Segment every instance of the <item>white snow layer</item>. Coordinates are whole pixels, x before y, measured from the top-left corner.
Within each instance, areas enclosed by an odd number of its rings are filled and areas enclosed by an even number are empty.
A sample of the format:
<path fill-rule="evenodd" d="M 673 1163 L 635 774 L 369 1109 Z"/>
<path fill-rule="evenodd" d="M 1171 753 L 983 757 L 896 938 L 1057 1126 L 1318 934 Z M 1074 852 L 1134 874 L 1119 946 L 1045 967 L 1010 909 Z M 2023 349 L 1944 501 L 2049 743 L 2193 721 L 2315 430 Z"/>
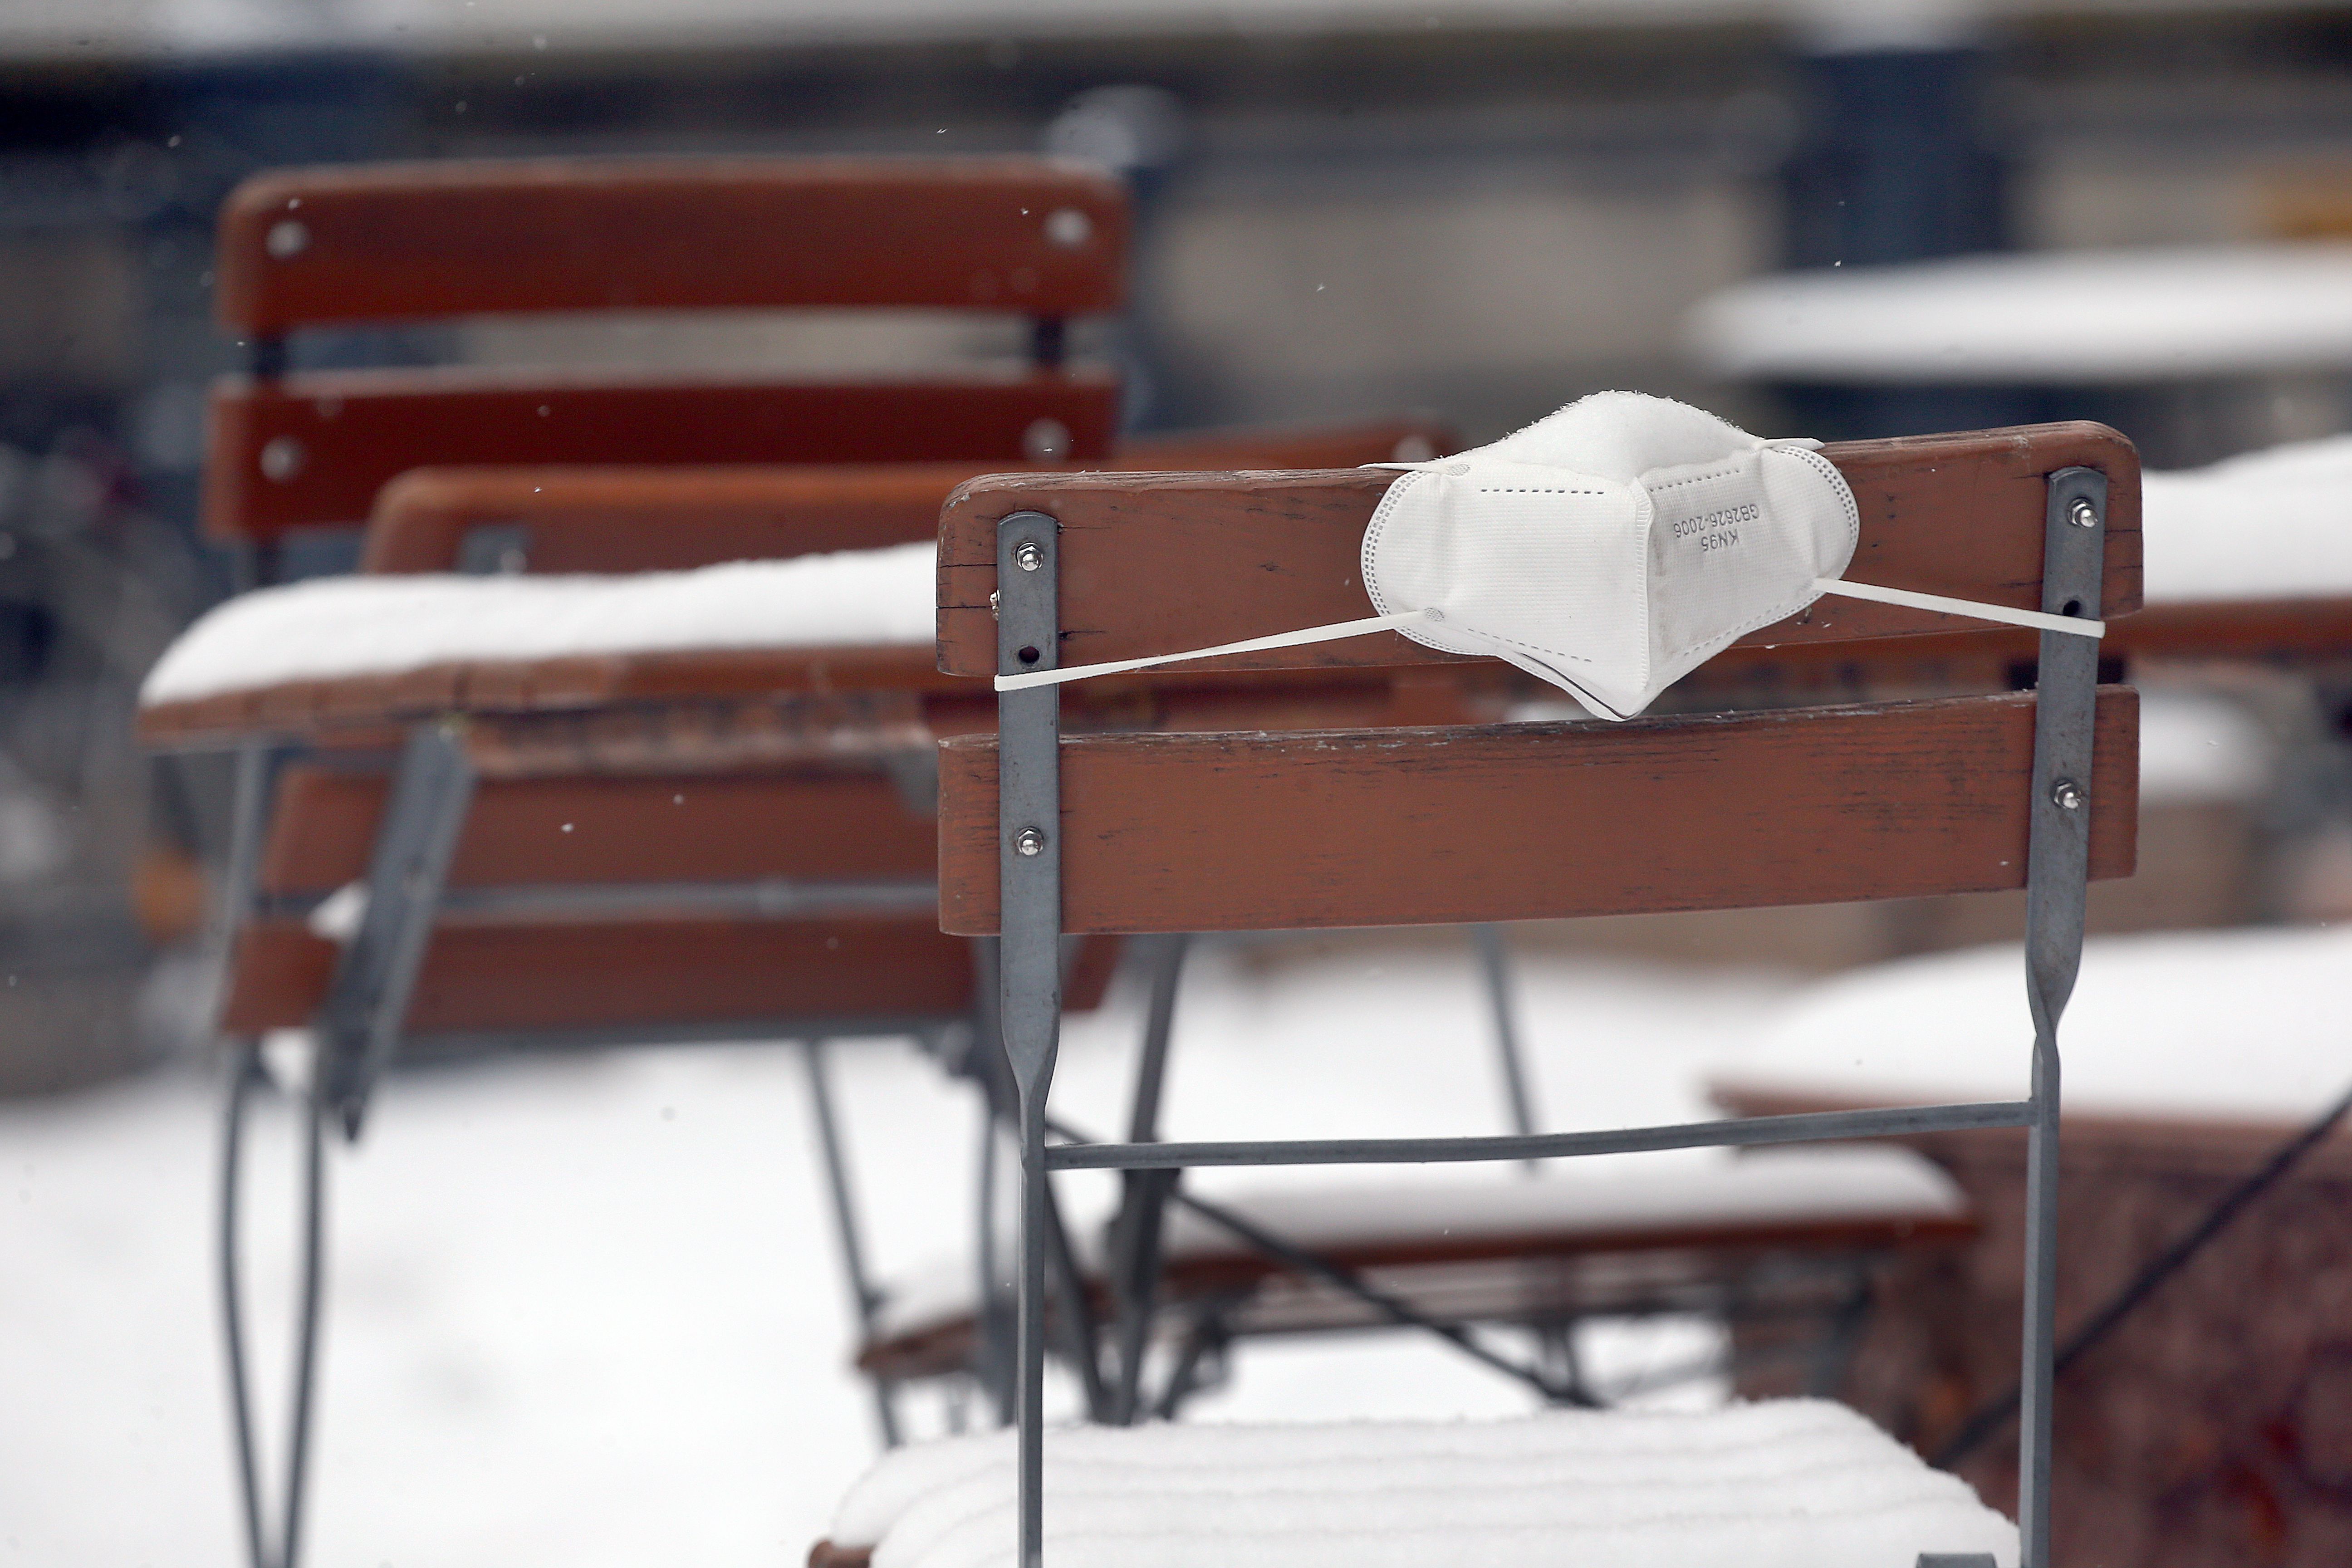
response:
<path fill-rule="evenodd" d="M 1671 1562 L 1678 1568 L 1874 1568 L 1910 1562 L 1920 1551 L 1991 1552 L 2003 1565 L 2015 1563 L 2016 1530 L 1955 1477 L 1937 1472 L 1844 1405 L 1790 1399 L 1700 1413 L 1559 1412 L 1506 1421 L 1059 1429 L 1047 1436 L 1045 1515 L 1048 1556 L 1069 1568 L 1503 1568 L 1572 1562 L 1596 1568 Z M 884 1457 L 846 1496 L 835 1523 L 835 1544 L 871 1546 L 875 1568 L 991 1568 L 1014 1561 L 1012 1436 L 994 1433 L 906 1448 Z"/>
<path fill-rule="evenodd" d="M 2251 598 L 2306 598 L 2352 595 L 2352 436 L 2338 436 L 2245 454 L 2195 470 L 2147 473 L 2142 478 L 2146 598 L 2152 605 Z"/>
<path fill-rule="evenodd" d="M 615 1568 L 677 1561 L 742 1568 L 798 1563 L 875 1452 L 869 1398 L 847 1366 L 854 1342 L 797 1053 L 775 1047 L 670 1047 L 394 1074 L 357 1149 L 331 1151 L 332 1248 L 309 1558 L 323 1564 Z M 217 1106 L 209 1085 L 172 1077 L 0 1108 L 0 1563 L 226 1568 L 238 1558 L 209 1256 Z M 1467 942 L 1423 954 L 1383 952 L 1263 969 L 1210 944 L 1191 962 L 1173 1042 L 1164 1131 L 1174 1139 L 1502 1131 L 1502 1096 L 1479 1021 L 1483 988 Z M 1785 982 L 1530 956 L 1520 973 L 1525 1044 L 1539 1104 L 1586 1125 L 1704 1115 L 1699 1081 Z M 974 1111 L 967 1092 L 911 1047 L 842 1043 L 831 1056 L 870 1260 L 886 1276 L 965 1241 L 971 1223 Z M 1528 1393 L 1420 1335 L 1372 1334 L 1244 1343 L 1231 1384 L 1198 1401 L 1200 1419 L 1444 1418 L 1525 1413 Z M 291 1293 L 293 1128 L 275 1100 L 258 1117 L 249 1205 L 256 1362 L 270 1450 L 278 1451 Z M 1086 1130 L 1122 1124 L 1145 998 L 1124 976 L 1110 1009 L 1068 1021 L 1055 1089 L 1055 1111 Z M 1612 1384 L 1720 1351 L 1711 1329 L 1678 1320 L 1580 1331 L 1578 1353 Z M 1117 1198 L 1116 1180 L 1071 1172 L 1071 1224 L 1089 1232 Z M 916 1430 L 937 1430 L 939 1411 L 913 1401 Z M 1673 1153 L 1625 1157 L 1625 1164 L 1675 1165 Z"/>
<path fill-rule="evenodd" d="M 2352 1054 L 2341 1028 L 2352 958 L 2352 929 L 2253 930 L 2104 937 L 2087 942 L 2079 981 L 2060 1026 L 2063 1100 L 2070 1111 L 2223 1121 L 2304 1121 L 2352 1082 Z M 2021 949 L 2004 945 L 1889 963 L 1826 981 L 1797 995 L 1727 1080 L 1732 1085 L 1821 1093 L 1830 1099 L 1912 1102 L 2021 1098 L 2027 1090 L 2031 1035 Z"/>
<path fill-rule="evenodd" d="M 2352 244 L 2279 243 L 2251 246 L 2104 250 L 1980 256 L 1876 268 L 1837 268 L 1769 276 L 1736 285 L 1699 303 L 1685 324 L 1685 340 L 1700 363 L 1730 377 L 1912 384 L 2124 382 L 2304 368 L 2334 370 L 2352 356 Z"/>
<path fill-rule="evenodd" d="M 1715 1149 L 1684 1163 L 1633 1167 L 1580 1160 L 1546 1162 L 1532 1177 L 1521 1166 L 1419 1171 L 1409 1176 L 1312 1185 L 1298 1183 L 1218 1194 L 1220 1203 L 1287 1242 L 1319 1252 L 1433 1237 L 1505 1241 L 1514 1237 L 1597 1236 L 1633 1230 L 1715 1230 L 1727 1225 L 1954 1216 L 1966 1212 L 1966 1201 L 1948 1174 L 1914 1152 L 1886 1146 L 1738 1152 Z M 977 1282 L 975 1265 L 941 1257 L 887 1282 L 876 1331 L 884 1340 L 971 1317 Z M 1246 1252 L 1248 1245 L 1191 1209 L 1176 1205 L 1167 1212 L 1164 1250 L 1175 1261 Z M 1072 1237 L 1085 1268 L 1100 1268 L 1098 1232 Z"/>
<path fill-rule="evenodd" d="M 1916 1154 L 1891 1147 L 1774 1150 L 1654 1170 L 1580 1169 L 1578 1161 L 1549 1162 L 1539 1178 L 1496 1167 L 1473 1174 L 1426 1173 L 1407 1180 L 1236 1194 L 1222 1201 L 1289 1241 L 1312 1248 L 1372 1245 L 1417 1237 L 1496 1238 L 1532 1235 L 1565 1236 L 1734 1224 L 1952 1216 L 1965 1212 L 1965 1201 L 1946 1173 Z M 1192 1211 L 1177 1207 L 1169 1216 L 1166 1248 L 1173 1258 L 1246 1251 L 1246 1246 Z"/>
<path fill-rule="evenodd" d="M 142 704 L 185 700 L 295 681 L 400 673 L 446 663 L 692 650 L 931 644 L 935 634 L 935 544 L 920 542 L 885 549 L 728 563 L 684 572 L 614 575 L 362 574 L 315 579 L 248 593 L 208 611 L 172 645 L 143 683 Z"/>
<path fill-rule="evenodd" d="M 247 594 L 209 611 L 178 638 L 147 677 L 141 700 L 151 705 L 302 680 L 392 675 L 451 662 L 710 649 L 929 644 L 935 633 L 935 545 L 919 542 L 887 549 L 724 564 L 687 572 L 611 576 L 354 575 L 310 580 Z M 2295 598 L 2352 594 L 2352 437 L 2339 437 L 2239 457 L 2200 470 L 2145 475 L 2146 586 L 2149 604 L 2243 598 Z"/>

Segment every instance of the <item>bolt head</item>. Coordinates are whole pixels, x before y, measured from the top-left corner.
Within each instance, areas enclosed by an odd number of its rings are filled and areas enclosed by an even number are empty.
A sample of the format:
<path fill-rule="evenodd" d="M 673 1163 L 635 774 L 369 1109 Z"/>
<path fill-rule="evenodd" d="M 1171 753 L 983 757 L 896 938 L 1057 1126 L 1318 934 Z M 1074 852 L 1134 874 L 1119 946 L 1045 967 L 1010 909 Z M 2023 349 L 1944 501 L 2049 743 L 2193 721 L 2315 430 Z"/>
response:
<path fill-rule="evenodd" d="M 1024 572 L 1034 573 L 1042 567 L 1044 553 L 1041 545 L 1034 541 L 1023 541 L 1015 546 L 1013 554 L 1015 564 Z"/>
<path fill-rule="evenodd" d="M 2087 794 L 2076 782 L 2070 779 L 2061 779 L 2053 785 L 2052 802 L 2060 808 L 2070 812 L 2079 810 L 2087 803 Z"/>
<path fill-rule="evenodd" d="M 1044 233 L 1050 243 L 1060 248 L 1073 249 L 1084 247 L 1092 237 L 1094 226 L 1091 219 L 1084 210 L 1064 206 L 1050 213 L 1044 222 Z"/>
<path fill-rule="evenodd" d="M 2098 521 L 2097 509 L 2088 498 L 2077 497 L 2070 504 L 2067 513 L 2068 520 L 2073 525 L 2083 528 L 2095 527 Z"/>
<path fill-rule="evenodd" d="M 310 237 L 306 225 L 298 219 L 287 218 L 274 223 L 266 234 L 264 244 L 267 254 L 275 260 L 289 260 L 304 252 L 308 247 Z"/>
<path fill-rule="evenodd" d="M 1014 837 L 1013 845 L 1016 853 L 1025 858 L 1033 858 L 1042 854 L 1045 846 L 1045 837 L 1041 830 L 1034 826 L 1023 827 Z"/>

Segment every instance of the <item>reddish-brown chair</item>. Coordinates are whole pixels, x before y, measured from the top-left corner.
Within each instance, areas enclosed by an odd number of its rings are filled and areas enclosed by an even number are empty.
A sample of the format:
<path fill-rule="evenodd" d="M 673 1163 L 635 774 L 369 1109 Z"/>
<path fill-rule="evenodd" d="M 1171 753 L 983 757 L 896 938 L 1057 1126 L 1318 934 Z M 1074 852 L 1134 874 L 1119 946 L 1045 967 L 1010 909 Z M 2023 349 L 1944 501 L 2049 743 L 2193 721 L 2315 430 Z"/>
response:
<path fill-rule="evenodd" d="M 2026 1127 L 2037 1173 L 2029 1234 L 2023 1526 L 2030 1564 L 2048 1568 L 2047 1468 L 2057 1028 L 2079 948 L 2084 881 L 2130 873 L 2137 797 L 2136 701 L 2128 689 L 2095 689 L 2096 657 L 2080 638 L 2044 636 L 2039 693 L 1591 724 L 1453 728 L 1365 734 L 1059 735 L 1057 688 L 1003 694 L 998 735 L 952 738 L 941 746 L 941 917 L 948 931 L 1003 940 L 1003 1035 L 1023 1104 L 1024 1186 L 1020 1335 L 1020 1561 L 1040 1561 L 1045 1186 L 1050 1170 L 1548 1157 L 1645 1149 L 1881 1136 L 1929 1125 Z M 1528 1137 L 1336 1141 L 1328 1143 L 1087 1144 L 1049 1118 L 1058 942 L 1065 935 L 1433 923 L 1887 898 L 2025 886 L 2032 900 L 2035 1091 L 2026 1101 Z M 1357 552 L 1382 475 L 986 479 L 960 490 L 941 522 L 941 667 L 975 677 L 1053 668 L 1066 645 L 1094 662 L 1210 646 L 1360 616 Z M 2097 426 L 2055 426 L 1829 449 L 1862 503 L 1858 578 L 2054 613 L 2126 616 L 2139 605 L 2137 458 L 2126 441 Z M 1746 642 L 1850 642 L 1937 631 L 1938 616 L 1829 601 Z M 1249 668 L 1427 666 L 1454 658 L 1386 634 L 1215 662 Z"/>

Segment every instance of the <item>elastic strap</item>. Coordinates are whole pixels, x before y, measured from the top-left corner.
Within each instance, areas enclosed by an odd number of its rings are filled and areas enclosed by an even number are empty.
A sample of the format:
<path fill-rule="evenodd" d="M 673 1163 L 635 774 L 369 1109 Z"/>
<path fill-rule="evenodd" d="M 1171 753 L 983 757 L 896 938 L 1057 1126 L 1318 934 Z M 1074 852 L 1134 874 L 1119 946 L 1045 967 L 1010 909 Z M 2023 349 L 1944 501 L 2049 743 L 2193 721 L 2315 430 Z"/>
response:
<path fill-rule="evenodd" d="M 1439 612 L 1423 609 L 1346 622 L 1176 653 L 995 678 L 995 689 L 1001 692 L 1024 689 L 1193 659 L 1275 649 L 1342 639 L 1443 618 Z"/>
<path fill-rule="evenodd" d="M 2103 620 L 2073 617 L 1983 604 L 1913 591 L 1829 578 L 1816 578 L 1813 586 L 1822 593 L 2083 637 L 2095 640 L 2103 637 L 2105 627 Z"/>
<path fill-rule="evenodd" d="M 1440 611 L 1424 609 L 1345 622 L 1212 647 L 1158 656 L 995 677 L 994 688 L 1001 692 L 1032 689 L 1190 660 L 1288 647 L 1348 638 L 1444 618 Z M 1818 592 L 2097 639 L 2103 637 L 2106 626 L 2101 620 L 2063 616 L 1839 579 L 1816 578 L 1813 585 Z"/>

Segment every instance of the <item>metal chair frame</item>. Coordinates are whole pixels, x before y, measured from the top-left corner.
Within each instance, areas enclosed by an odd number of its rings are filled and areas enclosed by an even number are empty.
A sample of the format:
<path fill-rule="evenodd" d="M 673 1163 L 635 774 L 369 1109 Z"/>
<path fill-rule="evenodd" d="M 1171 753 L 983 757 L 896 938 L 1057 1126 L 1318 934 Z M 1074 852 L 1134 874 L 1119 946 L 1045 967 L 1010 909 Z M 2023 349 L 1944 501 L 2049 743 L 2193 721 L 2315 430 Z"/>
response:
<path fill-rule="evenodd" d="M 1616 1130 L 1488 1137 L 1076 1145 L 1055 1138 L 1047 1106 L 1058 1040 L 1062 903 L 1059 688 L 1049 686 L 999 694 L 997 845 L 1002 938 L 1001 1028 L 1019 1101 L 1023 1187 L 1017 1287 L 1018 1561 L 1021 1568 L 1043 1568 L 1044 1364 L 1051 1171 L 1175 1172 L 1199 1166 L 1526 1160 L 1692 1147 L 1762 1145 L 1997 1127 L 2025 1128 L 2029 1138 L 2020 1508 L 2023 1568 L 2050 1568 L 2051 1428 L 2060 1060 L 2055 1032 L 2079 966 L 2087 879 L 2097 646 L 2084 638 L 2043 632 L 2034 727 L 2028 866 L 2027 994 L 2034 1029 L 2030 1094 L 2021 1100 L 1790 1115 Z M 1058 664 L 1057 521 L 1040 511 L 1009 514 L 996 528 L 997 669 L 1010 676 Z M 2100 605 L 2107 481 L 2096 469 L 2067 467 L 2047 476 L 2042 608 L 2063 616 Z M 1920 1568 L 1990 1567 L 1990 1561 L 1922 1552 Z"/>

